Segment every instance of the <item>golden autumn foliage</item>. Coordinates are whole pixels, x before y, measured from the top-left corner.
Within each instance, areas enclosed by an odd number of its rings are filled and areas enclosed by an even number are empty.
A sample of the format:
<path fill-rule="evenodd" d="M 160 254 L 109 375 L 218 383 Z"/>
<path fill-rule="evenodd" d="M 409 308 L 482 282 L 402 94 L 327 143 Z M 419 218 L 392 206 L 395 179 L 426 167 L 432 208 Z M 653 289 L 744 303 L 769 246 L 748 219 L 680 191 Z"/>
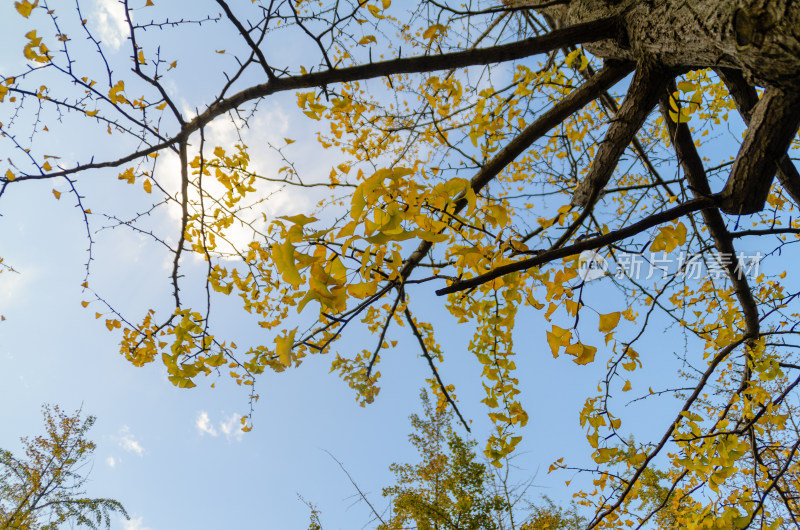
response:
<path fill-rule="evenodd" d="M 560 507 L 546 496 L 533 502 L 534 479 L 520 483 L 512 483 L 508 467 L 501 471 L 491 467 L 474 453 L 476 442 L 458 434 L 453 426 L 453 410 L 433 404 L 425 390 L 421 392 L 422 415 L 413 414 L 410 418 L 413 431 L 408 437 L 417 454 L 417 462 L 393 463 L 390 467 L 395 479 L 394 485 L 382 488 L 382 495 L 389 505 L 384 510 L 363 491 L 347 472 L 361 500 L 371 509 L 371 520 L 365 527 L 373 526 L 378 530 L 399 530 L 411 528 L 418 530 L 447 529 L 486 530 L 578 530 L 587 520 L 577 513 L 576 506 Z M 322 513 L 312 504 L 303 499 L 311 510 L 309 530 L 323 530 Z M 337 462 L 346 471 L 344 464 Z"/>
<path fill-rule="evenodd" d="M 22 438 L 24 455 L 15 455 L 6 450 L 0 449 L 0 528 L 12 530 L 54 530 L 67 525 L 92 528 L 111 527 L 111 513 L 117 512 L 128 518 L 127 512 L 118 501 L 111 499 L 84 497 L 83 487 L 87 480 L 85 465 L 97 446 L 85 437 L 96 420 L 92 415 L 82 419 L 80 410 L 69 416 L 57 407 L 45 405 L 43 411 L 46 434 L 31 438 Z"/>
<path fill-rule="evenodd" d="M 167 2 L 124 3 L 124 52 L 111 54 L 76 6 L 19 2 L 22 68 L 1 74 L 0 134 L 9 154 L 0 167 L 0 202 L 25 183 L 52 180 L 54 198 L 70 199 L 86 228 L 91 262 L 96 228 L 114 228 L 146 236 L 169 262 L 168 303 L 161 298 L 134 314 L 95 289 L 88 264 L 83 301 L 121 342 L 121 354 L 137 367 L 160 361 L 173 385 L 190 389 L 207 376 L 229 376 L 257 401 L 256 385 L 265 372 L 285 372 L 305 362 L 326 362 L 365 406 L 379 396 L 381 359 L 402 335 L 411 339 L 430 368 L 430 384 L 439 404 L 457 408 L 455 390 L 438 370 L 453 355 L 440 328 L 469 330 L 469 350 L 481 369 L 477 387 L 493 425 L 483 452 L 496 467 L 520 444 L 524 428 L 551 396 L 521 399 L 541 375 L 517 370 L 518 354 L 554 356 L 567 367 L 597 374 L 597 387 L 564 390 L 585 394 L 582 410 L 565 413 L 565 421 L 577 421 L 585 432 L 588 454 L 551 465 L 589 477 L 574 495 L 593 515 L 588 528 L 644 528 L 665 514 L 680 528 L 781 528 L 800 516 L 797 326 L 799 289 L 792 265 L 799 235 L 800 177 L 795 166 L 800 100 L 792 59 L 798 8 L 787 1 L 781 14 L 742 1 L 712 52 L 728 50 L 714 62 L 701 52 L 691 61 L 693 20 L 646 38 L 650 11 L 645 2 L 487 2 L 468 9 L 431 1 L 405 5 L 387 0 L 254 2 L 235 5 L 219 0 L 167 21 Z M 247 145 L 268 111 L 289 106 L 308 132 L 303 138 L 276 130 L 268 145 Z M 634 393 L 637 404 L 662 400 L 649 418 L 659 431 L 632 443 L 625 405 Z M 122 196 L 143 206 L 134 214 L 117 214 L 110 197 L 85 196 L 95 172 L 109 175 Z M 235 317 L 259 327 L 257 341 L 219 324 L 216 307 L 230 308 L 233 298 L 242 311 Z M 666 492 L 658 503 L 639 502 L 657 465 Z M 696 7 L 714 13 L 731 2 L 699 0 Z M 536 327 L 538 343 L 520 345 L 514 338 Z M 85 152 L 58 147 L 79 132 Z M 660 363 L 673 353 L 679 361 L 675 378 Z M 681 13 L 689 4 L 668 0 L 656 7 Z M 340 348 L 344 336 L 355 337 L 364 349 Z M 442 320 L 422 319 L 433 306 L 441 309 Z M 225 123 L 231 135 L 214 134 Z M 182 42 L 198 42 L 188 54 Z"/>

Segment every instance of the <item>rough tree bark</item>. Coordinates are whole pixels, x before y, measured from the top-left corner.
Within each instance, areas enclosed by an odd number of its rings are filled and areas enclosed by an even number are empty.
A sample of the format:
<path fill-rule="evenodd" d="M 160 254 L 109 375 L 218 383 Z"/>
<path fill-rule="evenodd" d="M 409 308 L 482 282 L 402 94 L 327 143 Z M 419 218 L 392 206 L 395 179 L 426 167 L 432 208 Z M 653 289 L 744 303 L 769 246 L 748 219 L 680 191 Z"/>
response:
<path fill-rule="evenodd" d="M 729 214 L 751 214 L 762 210 L 779 163 L 800 126 L 800 3 L 789 0 L 568 0 L 558 4 L 540 8 L 540 12 L 550 18 L 555 26 L 562 27 L 617 16 L 620 30 L 615 38 L 587 44 L 588 51 L 607 60 L 635 61 L 638 72 L 628 98 L 628 105 L 623 104 L 619 114 L 620 121 L 609 131 L 608 146 L 595 161 L 588 176 L 577 188 L 572 204 L 589 209 L 604 186 L 624 147 L 610 145 L 623 142 L 626 146 L 630 135 L 620 135 L 620 128 L 639 128 L 622 112 L 632 104 L 648 106 L 638 112 L 650 112 L 660 94 L 642 95 L 642 89 L 660 92 L 665 79 L 691 69 L 706 68 L 722 68 L 739 72 L 749 85 L 763 87 L 765 93 L 748 113 L 749 129 L 726 184 L 717 196 L 720 209 Z M 542 3 L 534 0 L 516 0 L 513 4 L 535 8 Z"/>

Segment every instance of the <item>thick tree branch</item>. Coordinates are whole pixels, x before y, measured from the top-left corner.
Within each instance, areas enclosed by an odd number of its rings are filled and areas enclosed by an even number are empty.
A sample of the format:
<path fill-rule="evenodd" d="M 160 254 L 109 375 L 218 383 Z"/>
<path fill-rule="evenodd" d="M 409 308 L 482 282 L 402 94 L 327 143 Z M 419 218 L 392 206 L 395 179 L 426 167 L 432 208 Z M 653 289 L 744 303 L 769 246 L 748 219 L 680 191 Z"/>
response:
<path fill-rule="evenodd" d="M 676 195 L 661 176 L 651 161 L 637 135 L 634 135 L 632 142 L 633 146 L 639 157 L 656 183 L 663 187 L 670 197 Z M 619 112 L 619 106 L 614 98 L 607 91 L 603 91 L 598 99 L 601 105 L 605 107 L 609 114 L 615 114 Z M 591 65 L 587 64 L 586 68 L 579 69 L 579 74 L 586 80 L 592 77 L 595 73 Z M 527 23 L 528 27 L 535 31 L 538 29 L 532 16 L 529 11 L 524 11 L 523 15 Z M 573 46 L 563 48 L 565 56 L 577 49 Z M 554 22 L 551 17 L 545 16 L 545 18 L 551 28 L 555 27 Z"/>
<path fill-rule="evenodd" d="M 504 275 L 525 270 L 548 263 L 554 260 L 578 254 L 586 250 L 594 250 L 628 238 L 660 224 L 677 219 L 692 212 L 714 206 L 718 200 L 714 197 L 700 197 L 683 203 L 670 209 L 652 215 L 636 223 L 620 229 L 595 238 L 585 239 L 569 246 L 543 251 L 534 257 L 501 266 L 486 273 L 469 279 L 457 281 L 447 287 L 435 291 L 438 296 L 471 289 Z"/>
<path fill-rule="evenodd" d="M 327 85 L 408 73 L 420 73 L 496 63 L 520 59 L 569 45 L 608 39 L 617 34 L 618 18 L 612 17 L 553 31 L 546 35 L 508 44 L 444 54 L 395 59 L 386 61 L 275 79 L 243 90 L 209 107 L 189 124 L 189 131 L 195 131 L 218 116 L 236 108 L 247 102 L 279 92 L 292 90 L 323 87 Z"/>
<path fill-rule="evenodd" d="M 420 73 L 496 63 L 523 58 L 557 49 L 564 46 L 606 39 L 616 35 L 618 24 L 618 17 L 612 17 L 553 31 L 546 35 L 508 44 L 445 54 L 396 59 L 345 68 L 272 79 L 267 82 L 247 88 L 227 98 L 215 102 L 190 122 L 184 125 L 180 133 L 173 138 L 113 161 L 85 164 L 79 167 L 48 173 L 45 178 L 52 178 L 72 174 L 82 170 L 117 166 L 179 143 L 181 137 L 186 138 L 221 115 L 235 109 L 248 102 L 280 92 L 303 89 L 319 88 L 332 84 L 355 81 L 406 73 Z M 630 67 L 617 66 L 597 80 L 608 80 L 608 76 L 614 77 L 614 81 L 604 88 L 608 88 L 630 72 Z M 25 175 L 16 177 L 19 181 L 42 177 Z M 597 96 L 595 90 L 590 100 Z M 618 79 L 614 76 L 624 72 Z"/>
<path fill-rule="evenodd" d="M 621 156 L 634 137 L 657 102 L 659 95 L 671 78 L 671 72 L 657 64 L 646 61 L 638 65 L 627 95 L 609 128 L 585 179 L 578 185 L 572 199 L 572 204 L 588 210 L 597 201 L 612 175 Z"/>
<path fill-rule="evenodd" d="M 715 207 L 701 209 L 701 214 L 719 253 L 731 259 L 723 264 L 743 311 L 745 323 L 745 336 L 753 338 L 759 334 L 759 321 L 757 305 L 737 257 L 733 243 L 733 238 L 727 229 L 722 216 Z M 669 94 L 677 90 L 672 85 L 668 91 L 663 94 L 659 103 L 664 120 L 667 125 L 678 159 L 684 171 L 691 190 L 696 198 L 710 197 L 711 191 L 701 158 L 697 151 L 687 123 L 675 123 L 669 116 Z"/>
<path fill-rule="evenodd" d="M 746 125 L 750 123 L 753 108 L 758 102 L 758 95 L 755 88 L 748 83 L 740 71 L 727 68 L 720 68 L 716 71 L 725 84 L 739 111 Z M 788 155 L 784 154 L 778 161 L 778 169 L 777 174 L 779 182 L 798 207 L 800 207 L 800 173 Z"/>
<path fill-rule="evenodd" d="M 720 206 L 725 213 L 736 215 L 757 213 L 763 209 L 777 168 L 777 162 L 786 152 L 800 125 L 800 94 L 777 87 L 768 87 L 752 111 L 748 130 L 722 194 L 723 200 Z"/>

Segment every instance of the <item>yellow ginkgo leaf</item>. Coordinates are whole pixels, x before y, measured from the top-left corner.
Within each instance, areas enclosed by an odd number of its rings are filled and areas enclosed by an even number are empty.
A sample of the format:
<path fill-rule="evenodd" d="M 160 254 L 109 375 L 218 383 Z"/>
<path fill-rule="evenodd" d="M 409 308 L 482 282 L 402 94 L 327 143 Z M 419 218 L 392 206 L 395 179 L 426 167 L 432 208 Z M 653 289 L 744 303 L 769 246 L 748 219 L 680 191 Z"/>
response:
<path fill-rule="evenodd" d="M 377 290 L 377 282 L 368 282 L 364 283 L 351 284 L 347 286 L 347 290 L 348 294 L 354 297 L 359 299 L 363 299 L 374 294 Z"/>
<path fill-rule="evenodd" d="M 567 354 L 575 356 L 574 362 L 580 365 L 584 365 L 593 362 L 597 349 L 596 347 L 588 346 L 581 343 L 568 345 L 565 351 Z"/>
<path fill-rule="evenodd" d="M 632 387 L 631 382 L 628 380 L 627 379 L 624 385 L 623 384 L 622 391 L 625 392 L 630 391 Z"/>
<path fill-rule="evenodd" d="M 603 333 L 607 333 L 615 329 L 619 322 L 621 316 L 620 312 L 616 312 L 608 314 L 601 314 L 599 321 L 599 331 Z"/>
<path fill-rule="evenodd" d="M 152 189 L 152 185 L 150 180 L 148 179 L 146 179 L 143 184 L 143 187 L 146 193 L 151 193 Z"/>
<path fill-rule="evenodd" d="M 571 332 L 567 330 L 554 325 L 551 331 L 547 331 L 547 341 L 551 349 L 551 351 L 554 357 L 558 357 L 560 347 L 568 345 L 571 337 Z"/>
<path fill-rule="evenodd" d="M 23 2 L 15 2 L 15 7 L 17 10 L 23 17 L 28 18 L 31 13 L 33 8 L 35 8 L 38 4 L 38 0 L 31 4 L 31 3 L 26 0 L 21 1 Z"/>
<path fill-rule="evenodd" d="M 109 90 L 109 98 L 111 102 L 115 104 L 120 103 L 126 103 L 127 101 L 125 97 L 121 94 L 124 90 L 124 81 L 119 81 Z"/>
<path fill-rule="evenodd" d="M 687 229 L 683 223 L 677 223 L 674 232 L 676 241 L 678 245 L 682 245 L 686 243 Z"/>
<path fill-rule="evenodd" d="M 565 62 L 567 66 L 572 67 L 577 59 L 580 64 L 579 58 L 580 60 L 581 53 L 579 49 L 575 49 L 570 53 L 566 56 Z"/>
<path fill-rule="evenodd" d="M 127 170 L 117 176 L 119 180 L 124 180 L 129 184 L 133 184 L 135 179 L 134 171 L 133 168 L 128 168 Z"/>
<path fill-rule="evenodd" d="M 290 366 L 292 360 L 291 350 L 294 343 L 294 338 L 297 328 L 296 328 L 284 336 L 275 338 L 276 348 L 276 354 L 281 364 L 286 367 Z"/>
<path fill-rule="evenodd" d="M 429 40 L 435 37 L 437 33 L 443 33 L 446 29 L 444 25 L 438 24 L 434 24 L 425 30 L 423 34 L 423 38 Z"/>
<path fill-rule="evenodd" d="M 294 224 L 302 226 L 317 221 L 317 218 L 301 214 L 290 216 L 282 216 L 278 218 L 284 219 Z"/>
<path fill-rule="evenodd" d="M 380 13 L 381 9 L 379 7 L 370 4 L 371 5 L 367 5 L 367 8 L 370 13 L 375 17 L 379 19 L 384 19 L 385 17 Z"/>
<path fill-rule="evenodd" d="M 60 200 L 61 192 L 58 191 L 54 189 L 53 188 L 52 192 L 55 197 L 58 201 L 59 198 Z"/>

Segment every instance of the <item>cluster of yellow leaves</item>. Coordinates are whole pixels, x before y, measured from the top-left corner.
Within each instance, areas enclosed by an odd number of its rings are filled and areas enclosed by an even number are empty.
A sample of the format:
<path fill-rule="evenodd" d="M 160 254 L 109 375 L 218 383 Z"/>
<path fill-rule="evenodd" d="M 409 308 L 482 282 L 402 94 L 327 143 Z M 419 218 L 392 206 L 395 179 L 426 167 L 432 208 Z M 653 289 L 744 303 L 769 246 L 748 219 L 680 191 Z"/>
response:
<path fill-rule="evenodd" d="M 374 18 L 378 19 L 382 19 L 387 17 L 382 12 L 389 8 L 391 4 L 391 0 L 381 0 L 379 4 L 373 4 L 366 1 L 359 3 L 359 7 L 367 9 Z"/>
<path fill-rule="evenodd" d="M 123 172 L 118 175 L 118 180 L 122 180 L 129 184 L 133 184 L 135 180 L 134 168 L 128 168 Z"/>
<path fill-rule="evenodd" d="M 769 451 L 787 452 L 778 440 L 781 432 L 787 428 L 788 411 L 775 390 L 785 385 L 786 380 L 778 365 L 777 357 L 768 351 L 762 340 L 747 349 L 755 376 L 740 394 L 733 394 L 726 408 L 727 414 L 714 421 L 697 412 L 682 411 L 679 424 L 673 437 L 680 450 L 671 455 L 673 467 L 680 470 L 687 476 L 684 484 L 676 490 L 678 499 L 683 499 L 685 493 L 700 486 L 706 487 L 714 500 L 712 506 L 704 506 L 698 501 L 675 503 L 674 509 L 678 520 L 685 526 L 706 527 L 707 512 L 713 508 L 717 514 L 715 524 L 731 528 L 743 528 L 753 517 L 752 509 L 759 490 L 772 488 L 774 480 L 766 472 L 755 476 L 746 459 L 752 452 L 748 438 L 737 434 L 742 425 L 752 424 L 759 436 L 770 430 L 775 441 Z M 744 487 L 737 486 L 736 480 L 743 475 L 750 478 Z M 772 528 L 781 527 L 778 518 L 767 526 Z M 735 374 L 736 370 L 725 369 L 727 373 Z M 709 427 L 716 433 L 708 436 Z M 729 506 L 738 506 L 740 510 L 732 510 Z M 774 381 L 778 385 L 770 388 Z"/>
<path fill-rule="evenodd" d="M 650 247 L 650 250 L 654 252 L 662 251 L 666 253 L 672 252 L 677 247 L 685 244 L 687 232 L 685 226 L 682 222 L 678 222 L 673 226 L 668 226 L 659 228 L 659 232 Z"/>
<path fill-rule="evenodd" d="M 13 77 L 7 77 L 0 85 L 0 102 L 3 102 L 5 97 L 9 91 L 8 87 L 15 83 L 16 79 Z M 15 99 L 13 97 L 9 99 L 13 102 Z"/>
<path fill-rule="evenodd" d="M 29 41 L 24 47 L 23 54 L 27 59 L 40 63 L 47 63 L 53 59 L 49 54 L 49 50 L 40 37 L 37 36 L 36 30 L 32 30 L 25 34 L 25 36 Z"/>
<path fill-rule="evenodd" d="M 314 92 L 308 92 L 306 93 L 298 93 L 297 97 L 298 99 L 298 106 L 302 109 L 304 109 L 304 114 L 315 120 L 320 120 L 323 115 L 323 112 L 328 108 L 323 104 L 319 103 L 319 99 Z"/>
<path fill-rule="evenodd" d="M 565 60 L 565 64 L 570 67 L 576 68 L 581 71 L 587 68 L 588 64 L 588 60 L 586 56 L 582 53 L 580 49 L 575 49 L 566 56 Z"/>
<path fill-rule="evenodd" d="M 444 25 L 440 24 L 433 24 L 424 31 L 422 35 L 423 39 L 427 40 L 431 40 L 435 39 L 437 35 L 444 35 L 448 29 Z"/>
<path fill-rule="evenodd" d="M 381 375 L 380 371 L 375 371 L 368 376 L 367 374 L 366 367 L 374 353 L 366 349 L 351 358 L 347 358 L 337 354 L 335 359 L 331 364 L 331 371 L 339 373 L 341 377 L 348 385 L 352 389 L 356 391 L 358 398 L 359 405 L 363 407 L 367 404 L 372 403 L 379 393 L 380 388 L 376 385 Z M 376 362 L 381 361 L 378 355 Z"/>
<path fill-rule="evenodd" d="M 519 275 L 510 275 L 501 282 L 485 285 L 480 288 L 481 293 L 475 297 L 449 296 L 448 309 L 454 315 L 460 317 L 461 322 L 474 321 L 476 325 L 475 333 L 470 343 L 470 348 L 482 367 L 483 386 L 486 395 L 482 401 L 490 410 L 489 417 L 495 427 L 487 442 L 484 453 L 493 465 L 500 467 L 502 459 L 512 452 L 522 439 L 517 432 L 528 423 L 528 415 L 519 399 L 519 381 L 515 376 L 513 330 L 515 326 L 517 313 L 522 301 Z"/>
<path fill-rule="evenodd" d="M 486 153 L 491 153 L 497 150 L 500 146 L 500 142 L 505 136 L 502 132 L 506 126 L 506 118 L 503 113 L 498 111 L 497 105 L 504 103 L 502 98 L 491 89 L 485 89 L 478 94 L 479 98 L 478 102 L 475 107 L 475 115 L 472 122 L 469 137 L 474 147 L 478 147 L 480 143 L 482 151 Z M 483 142 L 479 142 L 479 138 L 483 138 Z"/>
<path fill-rule="evenodd" d="M 122 93 L 125 91 L 124 82 L 120 80 L 111 88 L 108 95 L 109 99 L 112 104 L 124 103 L 128 103 L 128 101 Z"/>
<path fill-rule="evenodd" d="M 197 212 L 190 215 L 185 233 L 186 241 L 191 244 L 193 250 L 207 258 L 208 253 L 217 249 L 217 239 L 224 239 L 226 231 L 233 225 L 237 214 L 237 206 L 248 194 L 256 191 L 255 184 L 256 176 L 248 170 L 250 159 L 246 146 L 237 143 L 231 153 L 220 147 L 216 147 L 213 152 L 215 157 L 203 161 L 199 155 L 189 162 L 194 174 L 198 176 L 193 182 L 203 195 L 203 199 L 215 206 L 207 210 L 201 207 L 201 198 L 195 197 L 190 198 L 190 206 Z M 225 190 L 221 196 L 210 194 L 208 185 L 201 187 L 199 178 L 213 175 Z M 150 186 L 145 182 L 145 191 L 150 192 Z"/>
<path fill-rule="evenodd" d="M 691 120 L 691 115 L 697 111 L 700 107 L 702 102 L 702 91 L 699 90 L 697 85 L 688 81 L 681 81 L 677 86 L 678 90 L 670 94 L 669 102 L 670 104 L 669 117 L 676 123 L 686 123 Z"/>
<path fill-rule="evenodd" d="M 163 340 L 157 341 L 157 335 L 164 336 L 165 332 L 156 328 L 153 322 L 154 311 L 150 309 L 142 322 L 136 329 L 131 329 L 126 327 L 123 331 L 123 339 L 121 345 L 121 354 L 135 366 L 142 366 L 154 360 L 157 354 L 161 349 L 166 348 L 168 344 Z M 100 318 L 101 314 L 97 313 L 95 317 Z"/>

